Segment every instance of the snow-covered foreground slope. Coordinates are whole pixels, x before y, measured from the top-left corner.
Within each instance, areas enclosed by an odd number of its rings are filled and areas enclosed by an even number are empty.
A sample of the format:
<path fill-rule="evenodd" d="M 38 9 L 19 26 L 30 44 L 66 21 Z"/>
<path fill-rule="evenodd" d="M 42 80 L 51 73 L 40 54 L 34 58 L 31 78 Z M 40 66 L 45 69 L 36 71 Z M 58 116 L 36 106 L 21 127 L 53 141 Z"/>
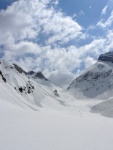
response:
<path fill-rule="evenodd" d="M 93 101 L 76 101 L 72 106 L 67 108 L 67 110 L 62 110 L 42 109 L 41 111 L 37 111 L 27 110 L 22 108 L 18 106 L 14 106 L 13 104 L 5 102 L 0 99 L 0 150 L 113 150 L 113 119 L 105 117 L 103 117 L 100 115 L 89 112 L 89 106 L 96 103 Z"/>

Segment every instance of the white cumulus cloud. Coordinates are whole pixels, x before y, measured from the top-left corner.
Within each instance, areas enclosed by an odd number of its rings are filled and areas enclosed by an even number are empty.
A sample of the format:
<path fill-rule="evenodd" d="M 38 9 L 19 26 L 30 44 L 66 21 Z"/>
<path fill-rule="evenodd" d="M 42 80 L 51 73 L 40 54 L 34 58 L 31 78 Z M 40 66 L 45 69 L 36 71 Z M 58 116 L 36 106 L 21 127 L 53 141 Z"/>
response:
<path fill-rule="evenodd" d="M 56 10 L 55 8 L 58 3 L 58 0 L 54 1 L 50 0 L 19 0 L 15 2 L 5 10 L 0 10 L 0 49 L 4 53 L 4 57 L 11 62 L 15 62 L 25 69 L 26 71 L 33 70 L 37 71 L 41 70 L 41 71 L 55 82 L 61 85 L 65 86 L 71 82 L 74 78 L 77 71 L 80 73 L 84 68 L 88 67 L 94 63 L 96 58 L 102 53 L 106 52 L 113 48 L 113 41 L 112 43 L 113 35 L 113 31 L 109 29 L 104 37 L 96 37 L 89 42 L 81 46 L 77 46 L 73 43 L 77 41 L 83 40 L 90 37 L 89 35 L 85 33 L 85 29 L 76 21 L 72 17 L 65 14 L 60 10 Z M 108 27 L 112 24 L 113 20 L 113 11 L 110 16 L 105 22 L 101 20 L 98 22 L 98 26 L 104 27 Z M 65 43 L 68 46 L 64 46 Z"/>
<path fill-rule="evenodd" d="M 111 26 L 113 22 L 113 11 L 112 11 L 108 19 L 104 21 L 102 20 L 100 20 L 97 24 L 97 26 L 104 28 L 111 27 Z"/>
<path fill-rule="evenodd" d="M 108 6 L 105 6 L 102 10 L 101 15 L 105 15 L 107 11 Z"/>

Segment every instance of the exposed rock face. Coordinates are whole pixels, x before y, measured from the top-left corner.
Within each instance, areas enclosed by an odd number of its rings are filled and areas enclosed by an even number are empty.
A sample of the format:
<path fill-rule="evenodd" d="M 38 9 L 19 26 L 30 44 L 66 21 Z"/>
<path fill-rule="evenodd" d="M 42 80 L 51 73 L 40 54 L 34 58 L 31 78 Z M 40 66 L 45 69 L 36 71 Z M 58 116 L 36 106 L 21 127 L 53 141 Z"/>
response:
<path fill-rule="evenodd" d="M 36 79 L 38 78 L 43 79 L 48 81 L 48 79 L 43 75 L 41 71 L 38 71 L 37 73 L 33 71 L 30 71 L 26 74 L 30 76 L 31 76 Z"/>
<path fill-rule="evenodd" d="M 34 77 L 37 78 L 41 78 L 42 79 L 49 80 L 42 74 L 43 73 L 39 71 L 39 72 L 36 73 Z"/>
<path fill-rule="evenodd" d="M 98 61 L 102 61 L 111 62 L 113 63 L 113 52 L 107 52 L 109 53 L 102 54 L 99 56 Z"/>
<path fill-rule="evenodd" d="M 34 75 L 36 73 L 34 71 L 30 71 L 26 74 L 30 75 Z"/>
<path fill-rule="evenodd" d="M 23 72 L 26 76 L 27 74 L 27 72 L 22 69 L 22 68 L 15 64 L 13 64 L 14 68 L 20 73 L 22 74 Z"/>
<path fill-rule="evenodd" d="M 1 71 L 0 70 L 0 74 L 4 82 L 6 82 L 6 80 L 3 75 Z"/>
<path fill-rule="evenodd" d="M 33 93 L 34 89 L 34 87 L 30 82 L 29 80 L 28 83 L 25 84 L 27 85 L 22 87 L 22 86 L 19 87 L 19 91 L 22 93 L 23 93 L 27 94 L 28 92 L 28 94 Z"/>

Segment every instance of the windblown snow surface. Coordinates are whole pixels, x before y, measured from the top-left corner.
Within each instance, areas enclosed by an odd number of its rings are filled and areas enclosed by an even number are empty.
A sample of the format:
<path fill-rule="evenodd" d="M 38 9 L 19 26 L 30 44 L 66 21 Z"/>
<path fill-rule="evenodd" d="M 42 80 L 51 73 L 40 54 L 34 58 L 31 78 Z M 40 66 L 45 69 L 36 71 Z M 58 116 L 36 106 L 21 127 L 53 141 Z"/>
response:
<path fill-rule="evenodd" d="M 0 76 L 0 150 L 113 150 L 113 118 L 103 116 L 98 113 L 92 113 L 90 110 L 94 108 L 94 110 L 103 111 L 107 109 L 112 110 L 112 107 L 110 108 L 111 105 L 106 105 L 106 109 L 100 106 L 105 103 L 109 103 L 113 104 L 111 100 L 88 99 L 80 100 L 77 99 L 65 92 L 59 87 L 48 81 L 37 79 L 27 78 L 24 74 L 20 74 L 14 69 L 10 69 L 13 67 L 7 67 L 2 64 L 1 68 L 3 76 L 7 79 L 6 84 Z M 26 90 L 22 93 L 18 91 L 19 86 L 25 86 L 29 84 L 28 80 L 34 87 L 33 91 L 28 94 Z M 58 96 L 54 95 L 55 88 L 58 92 Z M 111 110 L 111 115 L 113 112 Z"/>

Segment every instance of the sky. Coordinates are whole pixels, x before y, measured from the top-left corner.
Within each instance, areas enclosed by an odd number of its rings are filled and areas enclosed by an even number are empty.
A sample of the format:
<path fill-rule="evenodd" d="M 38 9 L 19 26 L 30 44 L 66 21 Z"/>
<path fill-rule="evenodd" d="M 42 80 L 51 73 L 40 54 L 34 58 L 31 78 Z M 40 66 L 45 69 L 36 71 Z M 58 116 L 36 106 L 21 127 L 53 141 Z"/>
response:
<path fill-rule="evenodd" d="M 65 87 L 70 84 L 73 79 L 87 68 L 94 64 L 97 60 L 100 54 L 108 52 L 113 50 L 113 0 L 97 0 L 99 1 L 91 0 L 85 0 L 87 1 L 79 0 L 70 0 L 72 1 L 57 0 L 0 0 L 0 58 L 5 59 L 11 63 L 16 63 L 27 71 L 33 70 L 36 71 L 42 71 L 45 76 L 50 79 L 54 82 L 60 85 Z"/>

